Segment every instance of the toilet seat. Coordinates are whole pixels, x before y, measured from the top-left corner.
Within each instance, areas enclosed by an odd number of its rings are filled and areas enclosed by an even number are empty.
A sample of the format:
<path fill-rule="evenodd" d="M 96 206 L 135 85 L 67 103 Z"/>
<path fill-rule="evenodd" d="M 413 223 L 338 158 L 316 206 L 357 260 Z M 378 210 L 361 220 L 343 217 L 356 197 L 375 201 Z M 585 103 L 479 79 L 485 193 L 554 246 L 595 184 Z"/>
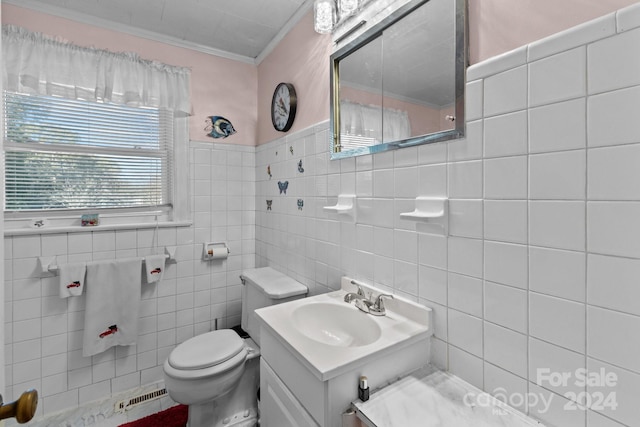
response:
<path fill-rule="evenodd" d="M 171 353 L 168 360 L 170 365 L 176 369 L 189 370 L 203 369 L 220 364 L 232 358 L 242 351 L 245 342 L 233 331 L 229 329 L 223 329 L 199 335 L 191 338 L 176 347 Z"/>
<path fill-rule="evenodd" d="M 222 374 L 243 364 L 247 356 L 247 350 L 243 340 L 233 330 L 217 330 L 194 337 L 178 345 L 170 354 L 165 363 L 165 372 L 176 379 L 202 378 Z"/>

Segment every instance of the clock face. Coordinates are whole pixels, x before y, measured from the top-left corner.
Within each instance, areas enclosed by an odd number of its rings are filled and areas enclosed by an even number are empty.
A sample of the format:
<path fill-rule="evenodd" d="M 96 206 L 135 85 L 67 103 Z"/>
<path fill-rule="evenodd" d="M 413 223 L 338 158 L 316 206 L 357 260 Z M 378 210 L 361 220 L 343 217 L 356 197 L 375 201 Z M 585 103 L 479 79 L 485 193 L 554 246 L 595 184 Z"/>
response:
<path fill-rule="evenodd" d="M 296 114 L 297 100 L 296 93 L 293 85 L 286 83 L 280 83 L 275 89 L 272 100 L 271 109 L 272 124 L 276 130 L 284 132 L 288 131 L 292 125 Z"/>

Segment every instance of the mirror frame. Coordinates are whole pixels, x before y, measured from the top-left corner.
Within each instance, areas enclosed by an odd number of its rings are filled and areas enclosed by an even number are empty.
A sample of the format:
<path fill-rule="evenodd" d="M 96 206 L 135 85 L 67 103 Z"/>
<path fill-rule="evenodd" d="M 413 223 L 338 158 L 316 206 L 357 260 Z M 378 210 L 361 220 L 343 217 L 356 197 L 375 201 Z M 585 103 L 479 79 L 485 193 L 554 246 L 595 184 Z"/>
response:
<path fill-rule="evenodd" d="M 465 111 L 465 72 L 468 64 L 467 17 L 467 0 L 455 0 L 455 94 L 455 125 L 453 129 L 412 137 L 402 140 L 388 142 L 342 152 L 340 142 L 340 121 L 339 64 L 342 59 L 381 36 L 385 30 L 430 0 L 411 0 L 356 38 L 337 50 L 330 58 L 330 110 L 331 160 L 376 153 L 385 151 L 455 139 L 464 137 L 466 128 Z"/>

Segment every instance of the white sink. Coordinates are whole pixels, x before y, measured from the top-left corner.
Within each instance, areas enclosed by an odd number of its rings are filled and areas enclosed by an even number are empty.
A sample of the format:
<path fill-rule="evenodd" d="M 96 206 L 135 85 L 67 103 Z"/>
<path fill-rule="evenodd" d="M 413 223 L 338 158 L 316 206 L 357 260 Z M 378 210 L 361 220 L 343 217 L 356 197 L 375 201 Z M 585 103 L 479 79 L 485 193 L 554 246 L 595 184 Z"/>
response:
<path fill-rule="evenodd" d="M 379 339 L 381 335 L 381 328 L 372 318 L 353 306 L 346 303 L 342 305 L 323 302 L 314 302 L 302 305 L 294 309 L 291 314 L 294 327 L 311 339 L 324 344 L 341 347 L 356 347 L 369 345 Z"/>
<path fill-rule="evenodd" d="M 324 381 L 342 374 L 370 360 L 393 354 L 418 342 L 427 341 L 432 334 L 431 309 L 398 296 L 391 300 L 385 300 L 386 316 L 373 316 L 358 309 L 352 304 L 344 302 L 344 295 L 358 291 L 348 278 L 343 278 L 341 290 L 258 309 L 255 313 L 261 324 L 261 328 L 272 335 L 320 380 Z M 375 296 L 385 291 L 368 286 L 362 286 L 367 296 L 371 291 Z M 428 363 L 428 354 L 423 359 Z"/>

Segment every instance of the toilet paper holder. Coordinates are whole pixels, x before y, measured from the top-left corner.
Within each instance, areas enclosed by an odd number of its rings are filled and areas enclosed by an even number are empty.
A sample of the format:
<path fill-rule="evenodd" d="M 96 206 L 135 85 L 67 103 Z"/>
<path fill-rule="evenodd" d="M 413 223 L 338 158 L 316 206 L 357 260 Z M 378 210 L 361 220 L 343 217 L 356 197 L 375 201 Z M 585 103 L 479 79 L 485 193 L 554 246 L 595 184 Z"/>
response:
<path fill-rule="evenodd" d="M 209 242 L 203 244 L 203 260 L 207 261 L 211 260 L 220 259 L 226 259 L 230 253 L 230 250 L 225 242 Z"/>

